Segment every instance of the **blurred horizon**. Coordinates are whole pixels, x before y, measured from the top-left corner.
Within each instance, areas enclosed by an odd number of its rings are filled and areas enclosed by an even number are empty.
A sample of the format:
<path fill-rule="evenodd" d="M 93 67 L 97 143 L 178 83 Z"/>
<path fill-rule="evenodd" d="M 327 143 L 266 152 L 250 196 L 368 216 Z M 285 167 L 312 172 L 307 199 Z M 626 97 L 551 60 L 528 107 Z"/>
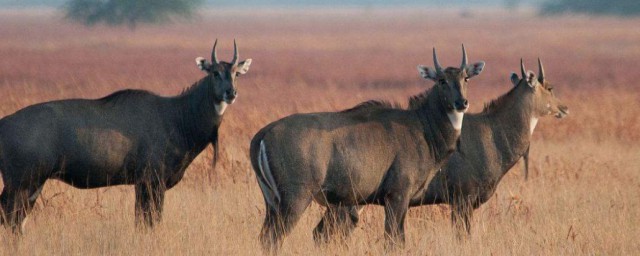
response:
<path fill-rule="evenodd" d="M 253 7 L 258 6 L 289 7 L 319 6 L 336 7 L 351 7 L 355 6 L 364 8 L 376 6 L 426 6 L 433 5 L 441 7 L 443 6 L 458 7 L 470 6 L 503 7 L 510 5 L 531 6 L 538 5 L 546 0 L 448 0 L 353 0 L 327 0 L 323 1 L 317 0 L 254 0 L 236 1 L 224 0 L 220 1 L 208 0 L 204 0 L 204 7 L 220 6 L 223 7 Z M 69 1 L 65 0 L 0 0 L 0 8 L 17 8 L 46 7 L 59 8 Z"/>

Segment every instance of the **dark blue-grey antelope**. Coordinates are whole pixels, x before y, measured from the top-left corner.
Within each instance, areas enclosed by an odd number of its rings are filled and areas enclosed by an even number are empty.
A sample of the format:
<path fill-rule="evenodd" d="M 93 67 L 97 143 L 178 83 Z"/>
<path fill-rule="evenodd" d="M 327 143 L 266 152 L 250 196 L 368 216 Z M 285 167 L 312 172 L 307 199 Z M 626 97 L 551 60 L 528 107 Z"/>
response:
<path fill-rule="evenodd" d="M 254 136 L 250 148 L 251 161 L 266 204 L 266 214 L 260 238 L 266 251 L 279 249 L 285 235 L 291 230 L 312 201 L 324 206 L 376 204 L 385 206 L 385 237 L 388 245 L 404 242 L 404 222 L 410 199 L 429 183 L 435 172 L 455 149 L 464 113 L 469 108 L 466 96 L 468 79 L 481 73 L 485 62 L 468 65 L 463 45 L 463 59 L 460 67 L 449 67 L 444 69 L 440 66 L 434 49 L 434 68 L 417 66 L 421 75 L 436 82 L 432 88 L 411 98 L 407 109 L 397 108 L 388 103 L 376 101 L 365 102 L 351 109 L 339 112 L 329 112 L 291 115 L 267 125 Z"/>
<path fill-rule="evenodd" d="M 58 179 L 77 188 L 85 189 L 126 184 L 135 186 L 135 209 L 136 223 L 151 227 L 161 219 L 165 191 L 173 187 L 181 180 L 188 165 L 211 143 L 217 152 L 218 130 L 226 108 L 237 99 L 236 82 L 238 75 L 247 73 L 252 59 L 240 61 L 237 48 L 234 41 L 234 57 L 230 63 L 218 61 L 216 54 L 217 39 L 211 54 L 212 63 L 200 57 L 196 59 L 197 66 L 208 74 L 181 94 L 173 97 L 163 97 L 144 90 L 122 90 L 100 99 L 69 99 L 36 104 L 20 110 L 0 120 L 0 169 L 4 184 L 0 199 L 2 223 L 17 233 L 22 233 L 22 226 L 47 180 Z"/>

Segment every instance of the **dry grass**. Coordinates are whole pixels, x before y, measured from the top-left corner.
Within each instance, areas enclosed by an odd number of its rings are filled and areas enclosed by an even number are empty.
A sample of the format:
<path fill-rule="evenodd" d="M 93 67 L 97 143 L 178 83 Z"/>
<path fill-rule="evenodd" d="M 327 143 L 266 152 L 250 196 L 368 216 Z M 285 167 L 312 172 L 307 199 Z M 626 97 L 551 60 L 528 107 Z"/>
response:
<path fill-rule="evenodd" d="M 191 24 L 143 28 L 133 31 L 110 28 L 89 29 L 68 23 L 47 11 L 29 15 L 4 11 L 0 15 L 0 96 L 0 114 L 6 115 L 33 103 L 64 98 L 81 97 L 96 98 L 122 88 L 143 88 L 165 95 L 175 94 L 201 77 L 192 60 L 198 56 L 208 56 L 213 38 L 221 38 L 220 57 L 227 59 L 231 56 L 232 38 L 238 38 L 241 57 L 255 59 L 250 72 L 239 81 L 239 99 L 227 113 L 221 131 L 222 159 L 215 171 L 210 167 L 211 151 L 204 152 L 189 169 L 183 181 L 167 193 L 164 223 L 149 233 L 136 232 L 133 223 L 133 190 L 130 186 L 81 191 L 55 181 L 48 182 L 26 227 L 28 233 L 19 241 L 0 234 L 0 255 L 91 255 L 259 254 L 257 238 L 264 214 L 263 201 L 248 161 L 248 143 L 255 132 L 267 123 L 295 112 L 342 110 L 366 99 L 382 99 L 406 102 L 406 98 L 431 86 L 417 77 L 416 64 L 431 64 L 431 46 L 437 46 L 442 64 L 459 65 L 460 43 L 465 42 L 472 62 L 481 59 L 488 63 L 483 74 L 471 82 L 470 99 L 473 111 L 509 89 L 508 73 L 517 70 L 519 58 L 523 56 L 531 69 L 535 69 L 535 57 L 541 57 L 560 97 L 570 107 L 571 115 L 562 121 L 549 118 L 541 121 L 533 137 L 531 180 L 524 182 L 518 165 L 505 177 L 495 196 L 475 213 L 473 237 L 457 242 L 450 227 L 446 206 L 418 207 L 409 211 L 407 247 L 398 254 L 422 255 L 426 254 L 539 255 L 575 254 L 638 255 L 640 247 L 636 240 L 640 235 L 640 116 L 640 72 L 636 72 L 640 52 L 638 19 L 583 18 L 579 17 L 543 19 L 527 14 L 516 15 L 487 10 L 465 19 L 450 11 L 441 12 L 420 10 L 266 11 L 256 15 L 246 11 L 208 11 L 202 20 Z M 366 207 L 362 223 L 349 241 L 315 248 L 310 234 L 322 211 L 314 204 L 284 244 L 283 254 L 343 255 L 382 254 L 383 213 L 381 207 Z"/>

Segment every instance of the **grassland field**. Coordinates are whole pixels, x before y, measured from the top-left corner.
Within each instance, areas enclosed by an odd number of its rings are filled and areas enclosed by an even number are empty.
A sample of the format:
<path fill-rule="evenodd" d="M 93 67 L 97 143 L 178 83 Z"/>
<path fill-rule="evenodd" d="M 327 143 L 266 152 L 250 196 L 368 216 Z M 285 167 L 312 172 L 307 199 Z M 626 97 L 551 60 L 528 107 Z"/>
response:
<path fill-rule="evenodd" d="M 294 113 L 343 110 L 368 99 L 382 99 L 407 104 L 408 98 L 429 88 L 434 83 L 420 79 L 415 65 L 432 65 L 431 48 L 437 46 L 440 62 L 447 67 L 460 65 L 460 44 L 465 43 L 471 61 L 486 60 L 484 72 L 469 83 L 470 112 L 480 112 L 485 103 L 510 90 L 509 73 L 517 71 L 522 57 L 529 69 L 536 70 L 536 57 L 545 62 L 546 74 L 559 98 L 569 107 L 570 115 L 566 119 L 545 118 L 540 121 L 532 138 L 529 181 L 523 179 L 521 162 L 504 178 L 493 198 L 475 212 L 471 238 L 459 241 L 450 225 L 448 206 L 428 206 L 411 209 L 407 222 L 407 245 L 394 254 L 403 255 L 640 255 L 640 82 L 640 41 L 639 18 L 539 17 L 530 12 L 510 12 L 483 9 L 463 17 L 456 10 L 412 9 L 231 10 L 227 9 L 204 11 L 200 19 L 187 23 L 139 27 L 135 30 L 97 26 L 92 29 L 68 22 L 54 11 L 0 10 L 0 117 L 35 103 L 66 98 L 98 98 L 124 88 L 146 89 L 165 96 L 175 95 L 205 75 L 194 64 L 194 57 L 209 57 L 213 41 L 219 39 L 218 58 L 231 60 L 234 37 L 238 42 L 240 57 L 254 59 L 249 72 L 238 80 L 239 99 L 227 110 L 221 129 L 220 160 L 214 169 L 210 147 L 190 166 L 182 182 L 167 193 L 163 223 L 153 231 L 137 232 L 134 225 L 134 193 L 131 185 L 81 191 L 57 181 L 48 182 L 26 226 L 26 233 L 20 240 L 0 231 L 0 255 L 255 255 L 261 253 L 258 238 L 264 215 L 264 202 L 248 159 L 248 142 L 259 129 L 270 122 Z M 282 255 L 384 255 L 382 207 L 366 206 L 361 223 L 350 239 L 319 247 L 313 243 L 311 232 L 324 209 L 313 204 L 283 245 Z"/>

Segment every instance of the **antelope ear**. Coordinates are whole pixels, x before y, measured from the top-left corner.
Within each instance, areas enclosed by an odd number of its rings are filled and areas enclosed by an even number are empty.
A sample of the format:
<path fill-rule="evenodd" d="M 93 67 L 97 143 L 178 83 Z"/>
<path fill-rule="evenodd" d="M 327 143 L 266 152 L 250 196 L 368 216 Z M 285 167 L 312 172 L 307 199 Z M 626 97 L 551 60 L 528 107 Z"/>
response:
<path fill-rule="evenodd" d="M 464 68 L 466 68 L 466 72 L 469 78 L 479 75 L 482 72 L 485 65 L 485 63 L 484 61 L 480 61 L 470 65 L 468 65 Z"/>
<path fill-rule="evenodd" d="M 202 57 L 197 57 L 195 60 L 196 64 L 200 70 L 206 71 L 210 71 L 211 65 L 211 63 Z"/>
<path fill-rule="evenodd" d="M 510 78 L 512 83 L 514 87 L 518 85 L 520 79 L 519 78 L 517 74 L 515 73 L 511 73 L 511 74 Z"/>
<path fill-rule="evenodd" d="M 422 65 L 418 65 L 417 68 L 419 72 L 420 76 L 421 76 L 426 79 L 431 79 L 429 80 L 437 81 L 437 72 L 434 68 L 428 67 Z"/>
<path fill-rule="evenodd" d="M 527 74 L 527 81 L 528 85 L 532 88 L 534 88 L 539 84 L 535 74 L 533 71 L 528 71 Z"/>
<path fill-rule="evenodd" d="M 239 63 L 237 67 L 237 72 L 240 74 L 246 74 L 246 72 L 248 72 L 251 62 L 252 64 L 252 59 L 246 59 L 246 60 Z"/>

